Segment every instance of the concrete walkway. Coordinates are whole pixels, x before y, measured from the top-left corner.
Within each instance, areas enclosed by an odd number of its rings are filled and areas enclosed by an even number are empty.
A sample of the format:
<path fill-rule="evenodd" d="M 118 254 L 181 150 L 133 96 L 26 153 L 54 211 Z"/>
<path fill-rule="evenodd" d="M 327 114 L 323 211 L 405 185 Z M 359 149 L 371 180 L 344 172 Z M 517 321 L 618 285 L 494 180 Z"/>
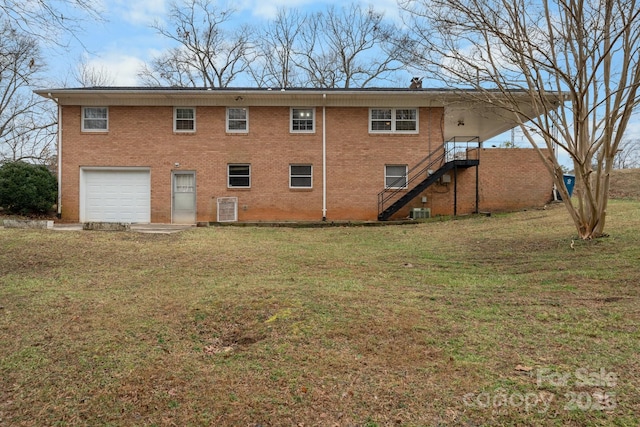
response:
<path fill-rule="evenodd" d="M 193 225 L 160 224 L 131 224 L 130 230 L 134 232 L 156 234 L 170 234 L 175 233 L 196 227 Z M 56 231 L 83 231 L 83 225 L 76 223 L 54 223 L 53 230 Z"/>
<path fill-rule="evenodd" d="M 180 232 L 188 229 L 195 228 L 195 225 L 187 225 L 165 224 L 131 224 L 131 230 L 137 232 L 143 233 L 162 234 L 170 234 Z"/>

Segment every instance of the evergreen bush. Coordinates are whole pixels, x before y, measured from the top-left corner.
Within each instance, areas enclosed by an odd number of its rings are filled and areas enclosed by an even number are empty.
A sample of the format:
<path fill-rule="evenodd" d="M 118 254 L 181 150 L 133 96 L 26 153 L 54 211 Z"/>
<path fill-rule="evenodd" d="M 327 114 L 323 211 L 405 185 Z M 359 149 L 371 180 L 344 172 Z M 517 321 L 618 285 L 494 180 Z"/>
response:
<path fill-rule="evenodd" d="M 23 215 L 36 213 L 40 214 L 49 212 L 56 202 L 57 194 L 57 178 L 44 166 L 31 164 L 21 161 L 9 162 L 0 165 L 0 206 L 4 208 L 6 212 Z"/>

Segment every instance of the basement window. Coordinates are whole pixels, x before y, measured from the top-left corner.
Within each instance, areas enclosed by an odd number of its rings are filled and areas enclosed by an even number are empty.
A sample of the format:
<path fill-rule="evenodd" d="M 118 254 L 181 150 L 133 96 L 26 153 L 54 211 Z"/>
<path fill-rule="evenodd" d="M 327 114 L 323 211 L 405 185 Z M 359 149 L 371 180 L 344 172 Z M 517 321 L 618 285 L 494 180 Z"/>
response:
<path fill-rule="evenodd" d="M 250 188 L 250 184 L 251 172 L 250 164 L 228 164 L 228 188 Z"/>
<path fill-rule="evenodd" d="M 408 165 L 385 165 L 385 188 L 396 189 L 402 189 L 407 187 Z"/>
<path fill-rule="evenodd" d="M 312 188 L 312 165 L 290 165 L 290 188 Z"/>

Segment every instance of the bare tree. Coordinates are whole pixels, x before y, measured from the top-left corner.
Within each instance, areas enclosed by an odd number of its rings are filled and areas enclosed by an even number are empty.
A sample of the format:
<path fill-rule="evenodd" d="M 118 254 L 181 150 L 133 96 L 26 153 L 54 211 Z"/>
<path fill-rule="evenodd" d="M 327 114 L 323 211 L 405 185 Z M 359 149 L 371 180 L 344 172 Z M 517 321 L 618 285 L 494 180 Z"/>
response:
<path fill-rule="evenodd" d="M 640 72 L 640 4 L 635 0 L 543 0 L 536 2 L 525 0 L 401 0 L 401 6 L 407 14 L 409 34 L 400 41 L 411 53 L 408 59 L 428 71 L 428 76 L 456 88 L 475 89 L 464 93 L 510 112 L 529 142 L 538 150 L 558 189 L 581 238 L 588 239 L 604 235 L 610 172 L 614 165 L 615 156 L 632 113 L 639 102 Z M 543 155 L 540 146 L 552 149 L 559 147 L 567 152 L 573 161 L 577 189 L 575 201 L 568 197 L 560 164 L 554 155 Z M 520 105 L 523 95 L 534 112 L 530 114 Z"/>
<path fill-rule="evenodd" d="M 146 86 L 163 86 L 165 85 L 177 87 L 193 87 L 204 86 L 200 77 L 201 72 L 191 65 L 191 59 L 185 52 L 183 48 L 173 48 L 168 50 L 152 60 L 150 64 L 145 64 L 138 74 Z"/>
<path fill-rule="evenodd" d="M 37 39 L 58 45 L 65 45 L 63 35 L 75 37 L 86 20 L 100 20 L 100 10 L 95 1 L 83 0 L 49 0 L 27 1 L 0 0 L 0 18 L 20 32 L 31 36 Z"/>
<path fill-rule="evenodd" d="M 73 74 L 73 77 L 76 83 L 83 87 L 87 87 L 110 86 L 115 85 L 115 79 L 106 68 L 90 64 L 84 56 L 77 65 L 76 69 Z"/>
<path fill-rule="evenodd" d="M 614 159 L 613 169 L 623 169 L 640 168 L 640 139 L 625 139 L 621 141 Z"/>
<path fill-rule="evenodd" d="M 334 54 L 330 51 L 324 42 L 323 36 L 324 28 L 324 14 L 320 12 L 306 16 L 306 24 L 304 29 L 301 34 L 300 43 L 300 47 L 296 49 L 296 54 L 294 58 L 296 66 L 301 72 L 304 85 L 321 88 L 332 88 L 339 87 L 337 64 L 337 59 Z"/>
<path fill-rule="evenodd" d="M 53 164 L 55 156 L 56 120 L 55 110 L 43 98 L 35 99 L 35 95 L 30 95 L 29 99 L 25 99 L 25 103 L 30 104 L 28 110 L 11 110 L 7 116 L 13 115 L 13 122 L 4 136 L 0 140 L 0 164 L 4 161 L 24 161 L 47 165 Z"/>
<path fill-rule="evenodd" d="M 307 18 L 296 9 L 288 9 L 280 8 L 275 19 L 267 25 L 261 33 L 256 44 L 257 54 L 256 59 L 251 64 L 248 70 L 254 81 L 261 87 L 280 87 L 285 88 L 294 86 L 300 83 L 298 76 L 298 71 L 295 64 L 296 47 L 306 24 Z"/>
<path fill-rule="evenodd" d="M 48 0 L 26 1 L 0 0 L 0 161 L 17 161 L 21 160 L 46 164 L 50 164 L 55 157 L 56 115 L 54 104 L 33 94 L 32 87 L 39 83 L 38 74 L 44 67 L 43 57 L 40 52 L 40 45 L 65 47 L 71 37 L 80 40 L 77 35 L 86 20 L 100 20 L 100 9 L 96 2 L 84 0 Z"/>
<path fill-rule="evenodd" d="M 219 10 L 208 0 L 187 0 L 181 3 L 172 3 L 168 20 L 173 28 L 168 28 L 158 22 L 153 26 L 159 34 L 177 43 L 178 47 L 169 50 L 141 70 L 140 75 L 146 85 L 159 85 L 163 84 L 212 88 L 217 87 L 227 87 L 236 77 L 247 69 L 251 54 L 250 33 L 247 27 L 242 27 L 233 33 L 223 29 L 224 24 L 231 18 L 233 10 Z"/>
<path fill-rule="evenodd" d="M 400 56 L 397 49 L 385 48 L 395 31 L 394 27 L 384 21 L 383 14 L 377 12 L 371 7 L 364 9 L 358 3 L 353 3 L 348 7 L 330 7 L 325 13 L 319 12 L 308 17 L 302 36 L 303 44 L 298 50 L 296 57 L 297 66 L 302 69 L 309 84 L 318 87 L 366 87 L 372 83 L 387 79 L 395 72 L 401 69 L 402 65 L 398 60 Z"/>
<path fill-rule="evenodd" d="M 55 118 L 51 114 L 50 105 L 44 99 L 37 96 L 31 91 L 31 87 L 37 80 L 38 73 L 43 67 L 37 40 L 32 36 L 20 33 L 6 22 L 0 26 L 0 161 L 15 161 L 19 160 L 36 161 L 45 161 L 52 153 L 53 149 Z"/>

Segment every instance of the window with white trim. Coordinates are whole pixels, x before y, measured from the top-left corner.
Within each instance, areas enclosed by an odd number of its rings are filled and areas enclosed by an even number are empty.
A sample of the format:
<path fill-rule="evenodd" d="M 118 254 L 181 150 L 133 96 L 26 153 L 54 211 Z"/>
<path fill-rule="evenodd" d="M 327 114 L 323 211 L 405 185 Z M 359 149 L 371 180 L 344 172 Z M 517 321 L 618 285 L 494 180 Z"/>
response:
<path fill-rule="evenodd" d="M 297 165 L 290 165 L 290 188 L 312 188 L 312 165 L 308 164 L 307 165 L 299 164 Z"/>
<path fill-rule="evenodd" d="M 374 133 L 418 133 L 418 110 L 415 108 L 370 108 L 369 132 Z"/>
<path fill-rule="evenodd" d="M 108 131 L 108 107 L 82 107 L 82 131 L 89 132 L 104 132 Z"/>
<path fill-rule="evenodd" d="M 228 188 L 250 188 L 251 184 L 251 169 L 250 164 L 228 164 Z"/>
<path fill-rule="evenodd" d="M 385 187 L 388 188 L 398 189 L 407 188 L 408 165 L 385 165 Z"/>
<path fill-rule="evenodd" d="M 248 108 L 227 108 L 226 123 L 226 128 L 227 132 L 234 133 L 248 133 Z"/>
<path fill-rule="evenodd" d="M 196 129 L 195 108 L 185 107 L 174 107 L 174 132 L 195 132 Z"/>
<path fill-rule="evenodd" d="M 291 132 L 302 133 L 313 133 L 315 130 L 315 108 L 291 108 Z"/>

